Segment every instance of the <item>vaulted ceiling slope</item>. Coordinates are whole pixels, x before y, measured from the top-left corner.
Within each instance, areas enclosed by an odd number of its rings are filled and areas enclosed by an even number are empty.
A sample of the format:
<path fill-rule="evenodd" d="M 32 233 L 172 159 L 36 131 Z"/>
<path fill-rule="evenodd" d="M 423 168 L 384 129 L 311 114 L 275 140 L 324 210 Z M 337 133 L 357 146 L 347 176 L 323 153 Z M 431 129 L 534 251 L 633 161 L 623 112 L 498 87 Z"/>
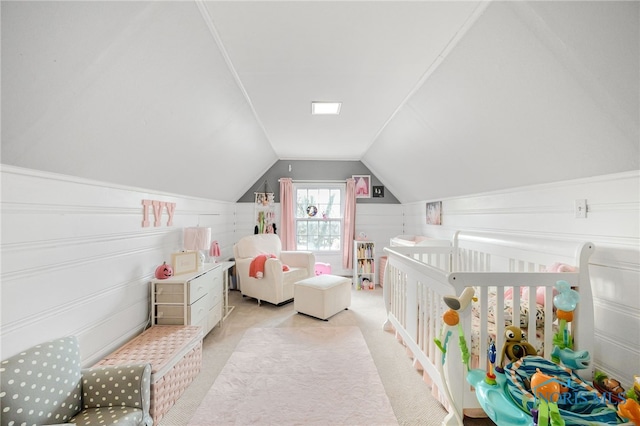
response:
<path fill-rule="evenodd" d="M 361 160 L 401 202 L 436 199 L 526 185 L 639 169 L 640 2 L 634 1 L 558 1 L 550 2 L 468 1 L 286 1 L 194 1 L 90 2 L 2 2 L 2 163 L 116 183 L 234 202 L 277 160 Z M 340 116 L 310 116 L 310 101 L 343 101 Z"/>

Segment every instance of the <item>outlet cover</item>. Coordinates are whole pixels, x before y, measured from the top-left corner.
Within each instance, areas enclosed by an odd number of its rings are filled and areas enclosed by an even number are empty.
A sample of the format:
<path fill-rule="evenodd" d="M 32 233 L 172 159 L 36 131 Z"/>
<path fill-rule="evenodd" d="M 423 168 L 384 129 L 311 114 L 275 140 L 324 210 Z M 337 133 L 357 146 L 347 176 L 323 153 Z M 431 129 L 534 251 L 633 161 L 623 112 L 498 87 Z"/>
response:
<path fill-rule="evenodd" d="M 578 218 L 586 218 L 587 216 L 587 200 L 585 199 L 577 199 L 575 202 L 575 217 Z"/>

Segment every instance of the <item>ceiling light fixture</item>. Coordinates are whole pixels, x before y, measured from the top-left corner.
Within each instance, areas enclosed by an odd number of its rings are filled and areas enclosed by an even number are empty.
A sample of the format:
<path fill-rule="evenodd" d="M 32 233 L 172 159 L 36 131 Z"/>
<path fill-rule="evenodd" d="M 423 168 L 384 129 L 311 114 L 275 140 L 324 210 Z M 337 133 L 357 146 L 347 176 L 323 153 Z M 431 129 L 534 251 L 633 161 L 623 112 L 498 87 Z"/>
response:
<path fill-rule="evenodd" d="M 338 115 L 340 112 L 342 102 L 328 102 L 312 101 L 311 104 L 311 111 L 312 115 Z"/>

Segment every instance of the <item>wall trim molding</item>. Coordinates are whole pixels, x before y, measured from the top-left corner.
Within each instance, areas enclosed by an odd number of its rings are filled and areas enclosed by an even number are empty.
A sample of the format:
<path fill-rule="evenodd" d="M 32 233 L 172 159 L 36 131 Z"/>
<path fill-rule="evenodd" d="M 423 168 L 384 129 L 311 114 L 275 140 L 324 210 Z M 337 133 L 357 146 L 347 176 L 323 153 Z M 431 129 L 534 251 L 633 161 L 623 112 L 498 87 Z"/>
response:
<path fill-rule="evenodd" d="M 152 278 L 152 273 L 147 275 L 123 282 L 81 298 L 73 300 L 63 304 L 44 310 L 32 315 L 22 318 L 17 321 L 5 322 L 1 328 L 0 337 L 16 331 L 26 326 L 42 322 L 49 318 L 60 316 L 71 313 L 81 306 L 97 302 L 112 293 L 117 293 L 129 287 L 139 285 L 147 285 Z M 128 303 L 120 305 L 120 311 L 123 311 L 130 307 L 138 305 L 143 301 L 148 306 L 148 296 L 146 293 L 145 296 L 128 300 Z M 93 324 L 85 324 L 78 330 L 95 328 L 96 323 L 97 325 L 107 320 L 103 319 Z"/>
<path fill-rule="evenodd" d="M 0 163 L 0 174 L 3 173 L 26 176 L 30 177 L 96 187 L 120 190 L 131 192 L 148 194 L 147 198 L 154 196 L 162 196 L 182 199 L 187 200 L 214 202 L 222 204 L 234 205 L 235 202 L 215 200 L 187 195 L 173 193 L 150 189 L 112 183 L 73 176 L 61 174 L 53 172 L 31 169 L 10 165 Z"/>
<path fill-rule="evenodd" d="M 45 265 L 17 270 L 1 274 L 3 285 L 7 286 L 11 284 L 11 280 L 19 278 L 24 278 L 44 274 L 50 274 L 55 271 L 60 271 L 99 262 L 103 262 L 107 260 L 125 257 L 129 257 L 135 254 L 140 254 L 158 251 L 156 247 L 150 246 L 145 248 L 135 249 L 129 249 L 113 252 L 109 254 L 102 254 L 80 258 L 75 258 L 69 261 L 57 262 L 53 265 Z"/>
<path fill-rule="evenodd" d="M 465 195 L 461 195 L 450 197 L 446 197 L 439 199 L 416 201 L 417 202 L 404 203 L 405 206 L 418 205 L 422 205 L 428 202 L 437 201 L 447 201 L 464 199 L 465 200 L 471 200 L 491 196 L 517 194 L 530 191 L 550 189 L 581 185 L 587 185 L 593 183 L 601 183 L 610 182 L 618 180 L 627 180 L 636 178 L 640 178 L 640 170 L 629 171 L 591 177 L 574 179 L 556 182 L 536 184 L 498 190 Z M 447 214 L 451 213 L 447 210 Z"/>

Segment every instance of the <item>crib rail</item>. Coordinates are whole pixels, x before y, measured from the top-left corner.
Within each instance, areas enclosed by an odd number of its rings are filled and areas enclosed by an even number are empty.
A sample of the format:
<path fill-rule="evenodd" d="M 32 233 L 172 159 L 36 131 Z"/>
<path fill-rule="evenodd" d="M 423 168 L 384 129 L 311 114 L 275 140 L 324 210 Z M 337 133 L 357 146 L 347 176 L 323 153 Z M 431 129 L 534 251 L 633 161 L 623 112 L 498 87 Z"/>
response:
<path fill-rule="evenodd" d="M 450 412 L 443 424 L 450 425 L 461 423 L 463 413 L 480 411 L 474 391 L 466 382 L 466 371 L 457 338 L 461 330 L 467 347 L 474 351 L 473 368 L 487 368 L 487 349 L 492 340 L 499 352 L 504 343 L 503 329 L 513 322 L 526 330 L 528 341 L 538 348 L 543 356 L 550 357 L 554 329 L 553 288 L 558 280 L 564 280 L 573 288 L 581 291 L 581 300 L 576 313 L 581 320 L 573 322 L 571 332 L 575 338 L 578 348 L 593 351 L 593 310 L 587 260 L 595 248 L 589 243 L 537 241 L 533 238 L 502 238 L 479 233 L 458 233 L 452 243 L 434 240 L 433 246 L 395 247 L 384 248 L 387 258 L 383 291 L 388 318 L 385 328 L 394 330 L 414 360 L 414 365 L 424 371 L 425 380 L 439 393 L 441 401 Z M 459 295 L 468 287 L 473 287 L 477 301 L 460 314 L 461 329 L 443 324 L 442 316 L 448 308 L 443 301 L 444 296 Z M 535 297 L 520 297 L 526 293 L 543 297 L 544 326 L 541 330 L 535 326 L 538 307 Z M 545 272 L 545 268 L 555 262 L 561 262 L 578 266 L 577 272 Z M 447 332 L 451 332 L 446 355 L 436 343 L 437 338 L 443 344 Z M 506 311 L 507 306 L 511 308 L 510 316 Z M 508 302 L 505 293 L 510 293 Z"/>
<path fill-rule="evenodd" d="M 441 294 L 453 294 L 453 287 L 443 279 L 443 271 L 450 269 L 452 250 L 450 244 L 432 247 L 397 247 L 384 249 L 388 257 L 385 272 L 384 296 L 388 315 L 387 329 L 393 328 L 411 353 L 417 367 L 424 368 L 428 378 L 434 381 L 439 389 L 442 385 L 438 371 L 438 358 L 442 355 L 434 341 L 440 331 L 442 323 L 442 315 L 446 308 L 442 300 Z"/>

